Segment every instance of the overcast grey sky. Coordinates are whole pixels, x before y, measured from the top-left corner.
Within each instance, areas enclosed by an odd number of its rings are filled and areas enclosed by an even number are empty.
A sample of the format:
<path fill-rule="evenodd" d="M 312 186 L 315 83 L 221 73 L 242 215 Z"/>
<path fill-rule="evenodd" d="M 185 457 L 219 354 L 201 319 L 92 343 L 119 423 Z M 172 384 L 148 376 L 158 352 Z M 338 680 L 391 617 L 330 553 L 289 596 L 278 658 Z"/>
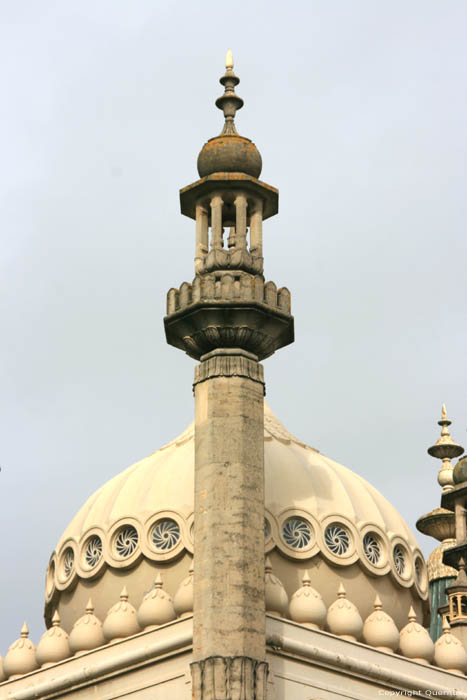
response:
<path fill-rule="evenodd" d="M 167 289 L 193 277 L 194 225 L 179 214 L 178 189 L 197 179 L 196 157 L 205 140 L 221 131 L 222 115 L 215 107 L 226 47 L 232 47 L 245 106 L 237 116 L 238 132 L 253 139 L 264 157 L 262 179 L 280 189 L 280 214 L 265 224 L 265 276 L 291 289 L 297 342 L 265 362 L 268 401 L 288 430 L 369 480 L 399 509 L 409 524 L 439 504 L 438 464 L 425 451 L 437 438 L 441 404 L 446 401 L 454 438 L 467 444 L 466 365 L 466 63 L 467 3 L 463 0 L 343 0 L 202 2 L 149 0 L 3 1 L 0 5 L 1 177 L 1 350 L 0 522 L 4 535 L 0 608 L 0 653 L 4 655 L 27 618 L 35 643 L 43 632 L 42 616 L 45 568 L 62 531 L 89 495 L 109 478 L 174 437 L 192 420 L 192 360 L 165 344 L 162 321 Z M 425 555 L 437 543 L 419 535 Z"/>

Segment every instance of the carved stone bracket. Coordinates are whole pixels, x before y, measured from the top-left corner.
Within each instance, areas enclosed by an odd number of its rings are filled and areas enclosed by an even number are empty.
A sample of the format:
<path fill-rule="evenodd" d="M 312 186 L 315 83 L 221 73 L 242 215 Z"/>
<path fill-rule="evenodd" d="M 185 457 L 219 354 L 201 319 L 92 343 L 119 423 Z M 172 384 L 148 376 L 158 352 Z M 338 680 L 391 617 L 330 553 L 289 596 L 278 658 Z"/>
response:
<path fill-rule="evenodd" d="M 263 366 L 254 359 L 252 355 L 241 350 L 231 349 L 226 349 L 209 353 L 195 369 L 194 385 L 214 377 L 230 377 L 235 376 L 246 377 L 252 380 L 260 383 L 264 386 L 264 375 Z"/>
<path fill-rule="evenodd" d="M 221 656 L 213 656 L 191 664 L 192 682 L 192 696 L 194 700 L 267 700 L 267 687 L 268 665 L 266 661 L 259 661 L 248 657 L 240 656 L 225 657 Z"/>
<path fill-rule="evenodd" d="M 252 255 L 247 249 L 239 249 L 231 251 L 227 251 L 223 249 L 213 249 L 198 263 L 198 273 L 202 274 L 217 270 L 226 270 L 230 269 L 235 270 L 242 270 L 254 274 L 263 274 L 263 257 Z"/>

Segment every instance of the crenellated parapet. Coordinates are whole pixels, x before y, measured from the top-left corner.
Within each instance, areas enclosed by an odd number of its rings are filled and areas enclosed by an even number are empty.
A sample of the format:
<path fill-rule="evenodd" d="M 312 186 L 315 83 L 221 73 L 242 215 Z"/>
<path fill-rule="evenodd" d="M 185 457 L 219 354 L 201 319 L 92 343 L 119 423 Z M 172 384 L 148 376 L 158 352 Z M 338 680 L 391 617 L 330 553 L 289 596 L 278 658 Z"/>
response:
<path fill-rule="evenodd" d="M 260 304 L 273 312 L 280 311 L 290 316 L 291 298 L 289 290 L 285 287 L 277 289 L 275 283 L 271 281 L 265 283 L 262 275 L 252 275 L 242 271 L 237 274 L 229 271 L 221 271 L 217 274 L 210 274 L 195 277 L 192 283 L 184 282 L 179 289 L 173 288 L 167 293 L 167 316 L 171 316 L 177 312 L 185 310 L 190 306 L 199 302 L 216 303 L 231 303 L 232 301 L 248 303 L 252 302 Z"/>
<path fill-rule="evenodd" d="M 293 342 L 293 318 L 290 313 L 290 291 L 286 288 L 278 289 L 273 281 L 265 282 L 262 276 L 242 272 L 236 273 L 222 271 L 216 274 L 195 277 L 191 284 L 184 282 L 179 289 L 172 288 L 167 295 L 167 315 L 164 320 L 167 340 L 170 344 L 183 350 L 192 357 L 199 359 L 207 353 L 220 348 L 238 348 L 254 354 L 261 360 L 271 355 L 278 349 Z"/>

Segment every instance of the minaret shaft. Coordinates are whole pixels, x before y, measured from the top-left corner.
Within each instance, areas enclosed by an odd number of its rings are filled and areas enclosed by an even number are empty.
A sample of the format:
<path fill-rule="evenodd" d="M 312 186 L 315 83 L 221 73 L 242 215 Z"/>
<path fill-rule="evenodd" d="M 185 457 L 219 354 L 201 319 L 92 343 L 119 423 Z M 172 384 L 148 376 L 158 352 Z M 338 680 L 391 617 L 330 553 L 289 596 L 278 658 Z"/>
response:
<path fill-rule="evenodd" d="M 264 415 L 263 383 L 248 376 L 248 372 L 258 375 L 261 369 L 257 362 L 242 355 L 223 355 L 217 354 L 197 368 L 197 378 L 207 370 L 211 377 L 195 383 L 195 519 L 194 542 L 195 558 L 194 639 L 194 659 L 198 660 L 213 656 L 246 656 L 259 660 L 264 659 L 265 647 L 264 566 L 264 444 L 263 437 Z"/>

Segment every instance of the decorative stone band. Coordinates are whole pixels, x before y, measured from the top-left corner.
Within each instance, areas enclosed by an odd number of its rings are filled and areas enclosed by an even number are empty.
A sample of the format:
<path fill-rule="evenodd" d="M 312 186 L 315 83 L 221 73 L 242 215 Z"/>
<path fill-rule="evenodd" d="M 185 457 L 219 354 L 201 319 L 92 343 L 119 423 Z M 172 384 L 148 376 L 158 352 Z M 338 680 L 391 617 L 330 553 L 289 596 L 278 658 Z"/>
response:
<path fill-rule="evenodd" d="M 347 566 L 359 561 L 361 566 L 373 575 L 383 576 L 389 573 L 404 588 L 416 587 L 422 599 L 428 598 L 428 571 L 421 552 L 399 536 L 386 532 L 374 523 L 355 523 L 341 515 L 327 515 L 319 519 L 310 512 L 295 508 L 289 508 L 275 514 L 266 509 L 264 526 L 265 555 L 276 548 L 289 559 L 311 562 L 318 553 L 333 566 Z M 193 515 L 175 511 L 158 511 L 145 520 L 132 517 L 123 517 L 104 528 L 94 527 L 75 537 L 67 537 L 52 554 L 47 571 L 46 604 L 51 606 L 56 593 L 73 587 L 78 579 L 93 579 L 102 574 L 106 567 L 122 569 L 132 567 L 142 558 L 156 562 L 168 562 L 178 558 L 185 549 L 192 554 L 194 549 L 193 534 Z M 221 356 L 211 353 L 202 365 L 221 359 L 241 359 L 252 363 L 262 370 L 261 364 L 242 356 Z M 442 547 L 436 557 L 441 559 Z"/>
<path fill-rule="evenodd" d="M 248 378 L 265 386 L 263 366 L 257 360 L 253 354 L 237 349 L 233 349 L 225 348 L 209 353 L 201 358 L 201 363 L 195 367 L 195 374 L 193 388 L 197 384 L 215 377 L 229 377 L 236 376 Z"/>
<path fill-rule="evenodd" d="M 192 683 L 192 696 L 194 700 L 229 700 L 235 698 L 247 698 L 251 700 L 267 700 L 267 688 L 268 666 L 267 662 L 253 659 L 249 657 L 239 656 L 226 657 L 222 656 L 213 656 L 196 662 L 191 663 Z"/>

